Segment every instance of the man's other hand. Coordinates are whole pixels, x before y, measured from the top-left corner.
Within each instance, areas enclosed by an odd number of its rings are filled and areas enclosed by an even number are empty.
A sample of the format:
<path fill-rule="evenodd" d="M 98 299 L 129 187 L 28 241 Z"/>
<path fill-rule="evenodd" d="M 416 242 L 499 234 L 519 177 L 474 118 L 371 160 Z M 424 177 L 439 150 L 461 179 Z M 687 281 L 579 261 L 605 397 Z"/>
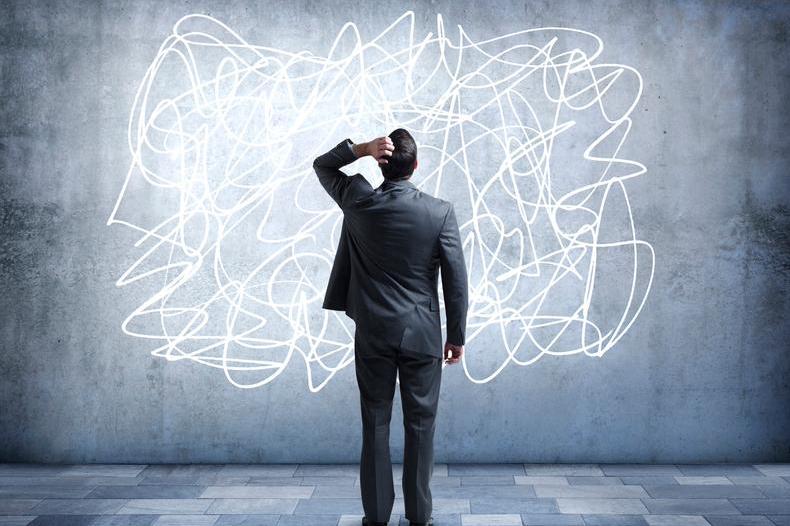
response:
<path fill-rule="evenodd" d="M 386 137 L 380 137 L 365 143 L 353 144 L 353 151 L 357 157 L 369 155 L 375 158 L 380 165 L 388 163 L 385 157 L 391 156 L 394 149 L 394 145 L 390 137 L 384 136 Z"/>
<path fill-rule="evenodd" d="M 463 354 L 464 350 L 464 345 L 456 345 L 449 342 L 445 342 L 444 349 L 444 360 L 446 364 L 451 365 L 457 363 L 461 358 Z"/>

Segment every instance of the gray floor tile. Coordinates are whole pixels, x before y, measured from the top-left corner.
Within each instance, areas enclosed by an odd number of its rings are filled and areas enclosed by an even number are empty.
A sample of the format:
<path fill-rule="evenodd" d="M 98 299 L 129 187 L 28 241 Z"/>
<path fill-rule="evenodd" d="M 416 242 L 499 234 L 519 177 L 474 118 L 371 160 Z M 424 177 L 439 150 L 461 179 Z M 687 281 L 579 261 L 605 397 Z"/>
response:
<path fill-rule="evenodd" d="M 74 475 L 72 476 L 54 477 L 52 484 L 57 485 L 88 486 L 88 487 L 97 486 L 134 486 L 139 484 L 143 479 L 143 477 L 119 476 L 121 477 L 109 476 L 88 476 Z"/>
<path fill-rule="evenodd" d="M 35 516 L 10 516 L 0 516 L 0 526 L 26 526 L 36 518 Z"/>
<path fill-rule="evenodd" d="M 300 464 L 294 473 L 294 476 L 307 476 L 318 477 L 322 476 L 331 477 L 343 477 L 358 476 L 360 471 L 359 465 L 355 464 L 341 464 L 335 465 L 313 464 Z"/>
<path fill-rule="evenodd" d="M 493 497 L 498 498 L 535 498 L 536 494 L 533 486 L 528 485 L 488 486 L 435 487 L 431 487 L 432 495 L 436 497 L 457 498 L 464 499 Z M 561 488 L 566 486 L 550 486 L 553 487 Z"/>
<path fill-rule="evenodd" d="M 146 469 L 147 465 L 115 464 L 89 464 L 85 465 L 76 465 L 66 466 L 59 474 L 59 476 L 100 476 L 123 477 L 137 477 L 142 471 Z"/>
<path fill-rule="evenodd" d="M 644 518 L 649 526 L 710 526 L 709 522 L 701 515 L 645 515 Z"/>
<path fill-rule="evenodd" d="M 220 517 L 214 526 L 276 526 L 280 518 L 280 515 L 270 514 L 242 514 L 238 515 L 221 515 Z"/>
<path fill-rule="evenodd" d="M 497 476 L 464 476 L 460 477 L 461 481 L 461 486 L 478 486 L 489 485 L 500 486 L 515 485 L 515 477 L 512 475 L 499 475 Z"/>
<path fill-rule="evenodd" d="M 293 477 L 297 485 L 319 485 L 350 486 L 354 486 L 357 479 L 357 477 L 351 476 L 324 476 L 322 477 L 308 476 L 302 477 Z M 255 478 L 250 480 L 249 485 L 266 485 L 265 479 L 261 478 Z M 287 485 L 294 485 L 292 484 L 284 484 Z"/>
<path fill-rule="evenodd" d="M 200 514 L 207 513 L 207 509 L 212 503 L 212 499 L 186 498 L 178 499 L 161 498 L 163 499 L 129 499 L 120 509 L 117 513 L 122 514 Z"/>
<path fill-rule="evenodd" d="M 214 499 L 206 512 L 210 514 L 226 515 L 239 514 L 258 514 L 271 515 L 292 514 L 297 507 L 298 499 Z M 324 510 L 323 513 L 327 513 L 331 510 Z"/>
<path fill-rule="evenodd" d="M 200 497 L 204 489 L 204 486 L 186 485 L 149 485 L 145 486 L 102 486 L 94 489 L 88 493 L 87 498 L 159 499 L 173 499 L 196 498 Z"/>
<path fill-rule="evenodd" d="M 720 476 L 679 476 L 675 477 L 678 484 L 683 485 L 733 485 L 732 481 L 726 476 Z"/>
<path fill-rule="evenodd" d="M 21 475 L 36 476 L 52 476 L 60 474 L 67 466 L 59 465 L 28 463 L 0 463 L 0 476 L 17 476 Z"/>
<path fill-rule="evenodd" d="M 100 485 L 136 485 L 143 479 L 136 477 L 116 477 L 72 476 L 65 477 L 53 476 L 21 476 L 0 476 L 0 487 L 4 487 L 21 485 L 34 486 L 34 485 L 68 487 L 87 487 L 91 488 Z"/>
<path fill-rule="evenodd" d="M 722 516 L 712 515 L 705 515 L 706 520 L 713 526 L 775 526 L 766 516 L 752 515 L 726 515 Z"/>
<path fill-rule="evenodd" d="M 338 526 L 361 526 L 362 514 L 345 514 L 340 516 Z M 393 514 L 390 519 L 388 526 L 398 526 L 403 523 L 403 518 L 399 515 Z M 441 523 L 436 523 L 436 526 L 441 526 Z M 436 520 L 436 515 L 433 516 Z M 408 522 L 406 522 L 407 526 Z"/>
<path fill-rule="evenodd" d="M 651 514 L 675 514 L 704 515 L 709 514 L 713 515 L 736 514 L 740 513 L 738 509 L 726 499 L 722 498 L 678 498 L 674 499 L 641 499 Z"/>
<path fill-rule="evenodd" d="M 29 515 L 30 510 L 42 501 L 44 499 L 28 499 L 6 498 L 0 498 L 0 515 Z"/>
<path fill-rule="evenodd" d="M 516 485 L 533 485 L 537 484 L 546 485 L 569 485 L 568 477 L 557 475 L 528 475 L 524 476 L 513 476 Z M 602 477 L 594 477 L 598 479 Z"/>
<path fill-rule="evenodd" d="M 469 500 L 471 513 L 483 514 L 498 513 L 517 513 L 521 514 L 530 513 L 558 513 L 559 511 L 555 498 L 505 498 L 489 497 L 487 498 L 470 498 Z"/>
<path fill-rule="evenodd" d="M 29 499 L 32 498 L 82 498 L 91 493 L 92 488 L 83 486 L 31 485 L 17 485 L 15 486 L 0 486 L 0 499 L 13 498 Z"/>
<path fill-rule="evenodd" d="M 231 477 L 293 477 L 299 465 L 297 464 L 284 464 L 254 465 L 239 464 L 237 465 L 225 465 L 217 474 L 218 476 Z"/>
<path fill-rule="evenodd" d="M 681 464 L 676 465 L 683 475 L 702 476 L 713 476 L 717 475 L 722 476 L 730 475 L 749 476 L 755 476 L 762 473 L 750 464 Z"/>
<path fill-rule="evenodd" d="M 482 515 L 472 514 L 461 514 L 461 526 L 522 526 L 521 516 L 518 514 L 486 514 Z"/>
<path fill-rule="evenodd" d="M 458 516 L 457 520 L 460 522 L 460 515 L 466 513 L 472 513 L 470 503 L 468 499 L 435 497 L 433 500 L 433 513 L 434 517 L 439 516 Z M 404 501 L 401 499 L 396 500 L 395 512 L 405 515 Z M 450 519 L 455 521 L 455 518 Z M 446 517 L 444 520 L 448 520 Z"/>
<path fill-rule="evenodd" d="M 436 464 L 431 484 L 436 526 L 519 524 L 538 526 L 627 525 L 656 526 L 709 524 L 713 526 L 743 526 L 790 525 L 790 464 L 564 464 Z M 0 469 L 0 524 L 39 524 L 107 526 L 145 526 L 171 524 L 226 526 L 266 526 L 311 525 L 360 526 L 362 511 L 357 464 L 222 465 L 69 465 L 1 464 Z M 409 526 L 404 516 L 401 463 L 393 466 L 395 494 L 391 525 Z"/>
<path fill-rule="evenodd" d="M 279 485 L 271 486 L 256 485 L 252 486 L 207 486 L 200 496 L 202 498 L 260 498 L 283 499 L 308 499 L 314 494 L 315 488 L 312 486 L 285 486 Z"/>
<path fill-rule="evenodd" d="M 600 466 L 603 472 L 608 476 L 617 476 L 621 477 L 626 476 L 676 476 L 685 475 L 675 465 L 669 464 L 601 464 Z"/>
<path fill-rule="evenodd" d="M 650 497 L 641 486 L 633 485 L 591 485 L 557 486 L 535 485 L 534 489 L 536 497 L 561 497 L 584 498 L 633 498 Z"/>
<path fill-rule="evenodd" d="M 279 485 L 286 486 L 309 485 L 315 485 L 315 482 L 305 482 L 306 477 L 273 476 L 269 477 L 263 476 L 255 476 L 251 477 L 246 477 L 246 482 L 235 484 L 215 484 L 218 485 L 255 485 L 272 486 Z M 353 485 L 354 479 L 350 477 L 345 479 L 339 478 L 335 478 L 338 480 L 346 480 Z M 324 479 L 333 480 L 331 477 L 324 477 Z M 311 481 L 314 478 L 310 477 Z"/>
<path fill-rule="evenodd" d="M 311 498 L 319 499 L 328 498 L 342 498 L 346 499 L 351 498 L 361 498 L 361 493 L 360 488 L 356 487 L 338 486 L 316 486 Z M 402 490 L 397 486 L 395 486 L 395 498 L 402 497 Z"/>
<path fill-rule="evenodd" d="M 57 477 L 55 484 L 67 484 L 91 486 L 132 486 L 140 484 L 144 478 L 140 476 L 135 477 L 127 476 L 118 477 L 110 476 L 69 476 L 67 477 Z"/>
<path fill-rule="evenodd" d="M 736 497 L 745 498 L 762 498 L 764 495 L 759 488 L 754 486 L 732 485 L 680 485 L 656 486 L 645 485 L 644 488 L 651 498 L 657 499 L 664 498 L 732 498 Z"/>
<path fill-rule="evenodd" d="M 616 515 L 610 514 L 584 514 L 583 517 L 587 526 L 647 526 L 647 522 L 645 520 L 643 515 L 629 514 Z"/>
<path fill-rule="evenodd" d="M 772 464 L 754 464 L 753 467 L 758 470 L 765 475 L 776 476 L 790 476 L 790 463 L 776 463 Z"/>
<path fill-rule="evenodd" d="M 139 485 L 194 485 L 198 486 L 221 485 L 246 485 L 252 477 L 246 476 L 240 476 L 212 474 L 195 474 L 193 475 L 178 475 L 150 476 L 144 477 L 140 480 Z"/>
<path fill-rule="evenodd" d="M 154 523 L 158 516 L 154 515 L 102 515 L 96 517 L 95 521 L 90 526 L 149 526 Z"/>
<path fill-rule="evenodd" d="M 584 526 L 584 520 L 581 514 L 559 514 L 525 513 L 521 514 L 522 522 L 525 526 Z"/>
<path fill-rule="evenodd" d="M 93 526 L 96 519 L 96 515 L 43 515 L 37 517 L 28 525 L 32 526 Z"/>
<path fill-rule="evenodd" d="M 568 476 L 567 479 L 569 485 L 623 485 L 622 481 L 619 477 L 601 476 Z"/>
<path fill-rule="evenodd" d="M 764 485 L 766 486 L 758 486 L 758 489 L 762 492 L 765 497 L 782 499 L 783 498 L 790 498 L 790 486 Z"/>
<path fill-rule="evenodd" d="M 461 514 L 434 514 L 435 526 L 461 526 Z M 398 526 L 409 526 L 408 520 L 403 516 Z"/>
<path fill-rule="evenodd" d="M 790 498 L 778 499 L 769 498 L 757 499 L 739 499 L 735 498 L 730 500 L 734 506 L 744 514 L 759 514 L 766 515 L 770 514 L 785 515 L 790 515 Z"/>
<path fill-rule="evenodd" d="M 446 463 L 435 463 L 434 468 L 433 477 L 444 477 L 449 476 L 449 465 Z M 401 470 L 402 472 L 402 464 L 400 464 Z"/>
<path fill-rule="evenodd" d="M 463 477 L 458 476 L 438 477 L 434 476 L 431 480 L 430 484 L 432 488 L 447 487 L 461 487 L 461 481 Z M 396 485 L 401 485 L 401 482 Z"/>
<path fill-rule="evenodd" d="M 526 474 L 532 476 L 545 476 L 549 475 L 556 476 L 604 476 L 603 472 L 598 464 L 523 464 Z"/>
<path fill-rule="evenodd" d="M 350 514 L 364 513 L 361 500 L 360 498 L 338 498 L 334 499 L 308 499 L 310 500 L 300 499 L 293 512 L 294 515 L 327 514 L 347 515 Z"/>
<path fill-rule="evenodd" d="M 282 515 L 276 526 L 337 526 L 340 519 L 340 515 Z M 361 519 L 359 519 L 359 523 L 361 526 Z"/>
<path fill-rule="evenodd" d="M 128 501 L 125 499 L 44 499 L 31 509 L 30 513 L 38 515 L 62 515 L 117 514 Z"/>
<path fill-rule="evenodd" d="M 161 464 L 157 465 L 148 465 L 140 475 L 146 477 L 151 476 L 203 476 L 218 475 L 228 465 L 224 464 Z"/>
<path fill-rule="evenodd" d="M 636 498 L 558 498 L 556 499 L 559 510 L 563 513 L 588 514 L 615 514 L 619 515 L 630 514 L 644 514 L 649 512 L 640 499 Z"/>
<path fill-rule="evenodd" d="M 448 476 L 491 476 L 526 475 L 523 464 L 454 464 L 450 463 L 448 466 Z"/>
<path fill-rule="evenodd" d="M 778 476 L 728 476 L 728 478 L 734 485 L 773 485 L 790 487 L 790 483 L 782 477 Z"/>
<path fill-rule="evenodd" d="M 623 476 L 617 477 L 626 485 L 669 485 L 678 484 L 675 476 L 669 475 L 661 475 L 657 476 Z"/>
<path fill-rule="evenodd" d="M 214 515 L 187 515 L 160 515 L 153 524 L 153 526 L 214 526 L 220 516 Z"/>

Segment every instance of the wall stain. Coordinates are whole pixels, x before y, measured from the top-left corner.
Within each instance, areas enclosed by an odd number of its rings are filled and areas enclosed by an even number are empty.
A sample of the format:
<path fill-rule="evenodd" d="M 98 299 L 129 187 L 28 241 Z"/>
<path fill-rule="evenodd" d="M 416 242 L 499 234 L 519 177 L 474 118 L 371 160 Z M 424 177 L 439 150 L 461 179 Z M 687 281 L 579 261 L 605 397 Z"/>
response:
<path fill-rule="evenodd" d="M 752 253 L 753 259 L 760 262 L 784 275 L 790 274 L 790 208 L 784 204 L 780 204 L 769 209 L 748 209 L 743 213 L 742 218 L 753 234 L 750 240 L 763 249 Z"/>
<path fill-rule="evenodd" d="M 32 275 L 57 243 L 57 231 L 56 227 L 62 212 L 59 205 L 52 203 L 36 203 L 15 198 L 0 199 L 0 260 L 0 279 L 5 280 Z"/>

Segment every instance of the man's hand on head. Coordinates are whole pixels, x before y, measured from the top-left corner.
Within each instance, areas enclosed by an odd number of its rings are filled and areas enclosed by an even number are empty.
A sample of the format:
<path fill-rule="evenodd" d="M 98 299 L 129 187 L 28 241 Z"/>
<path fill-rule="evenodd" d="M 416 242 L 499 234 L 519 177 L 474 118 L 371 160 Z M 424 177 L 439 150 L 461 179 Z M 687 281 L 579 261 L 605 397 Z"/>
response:
<path fill-rule="evenodd" d="M 386 156 L 387 157 L 391 156 L 394 149 L 394 145 L 390 137 L 385 136 L 374 139 L 368 142 L 356 144 L 352 145 L 352 150 L 357 158 L 369 155 L 375 158 L 379 165 L 387 164 Z"/>

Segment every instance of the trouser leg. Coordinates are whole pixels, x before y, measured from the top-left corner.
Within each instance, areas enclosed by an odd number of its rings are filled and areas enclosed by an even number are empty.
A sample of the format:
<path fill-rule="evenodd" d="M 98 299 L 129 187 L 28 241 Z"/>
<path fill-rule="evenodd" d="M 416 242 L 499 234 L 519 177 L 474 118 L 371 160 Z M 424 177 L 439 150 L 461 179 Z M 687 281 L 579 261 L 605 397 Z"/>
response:
<path fill-rule="evenodd" d="M 358 331 L 355 337 L 355 365 L 357 382 L 359 387 L 363 433 L 360 463 L 360 491 L 365 515 L 372 521 L 388 521 L 394 504 L 394 485 L 389 445 L 390 426 L 397 371 L 397 364 L 394 354 L 388 354 L 386 349 L 373 349 Z"/>
<path fill-rule="evenodd" d="M 440 389 L 442 366 L 442 359 L 426 355 L 400 353 L 399 358 L 399 378 L 404 417 L 405 438 L 403 476 L 402 483 L 406 518 L 413 522 L 427 522 L 432 512 L 432 497 L 429 484 L 433 472 L 435 423 Z"/>

